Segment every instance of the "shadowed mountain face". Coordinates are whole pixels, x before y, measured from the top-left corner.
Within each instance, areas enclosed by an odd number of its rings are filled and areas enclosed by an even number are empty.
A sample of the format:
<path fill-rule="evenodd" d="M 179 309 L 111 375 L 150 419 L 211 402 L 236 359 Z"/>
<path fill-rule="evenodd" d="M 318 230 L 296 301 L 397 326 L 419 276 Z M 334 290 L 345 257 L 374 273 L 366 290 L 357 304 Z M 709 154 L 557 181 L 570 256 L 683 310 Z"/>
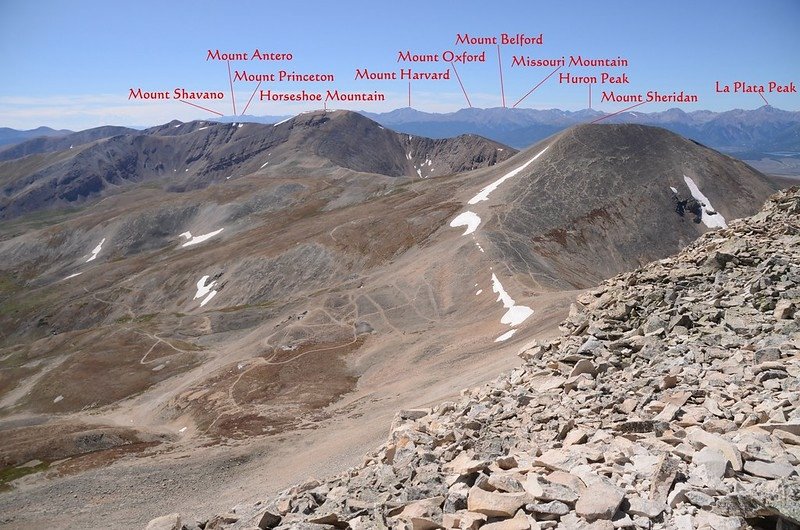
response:
<path fill-rule="evenodd" d="M 355 113 L 340 111 L 304 114 L 275 126 L 258 124 L 172 123 L 140 132 L 122 128 L 100 128 L 73 134 L 61 139 L 41 138 L 20 144 L 0 153 L 0 184 L 0 218 L 8 219 L 36 211 L 75 206 L 116 193 L 130 184 L 150 182 L 168 191 L 182 191 L 201 188 L 265 169 L 267 165 L 281 168 L 280 175 L 297 176 L 306 172 L 318 174 L 339 168 L 394 177 L 424 177 L 447 174 L 491 165 L 512 155 L 516 151 L 474 135 L 437 141 L 397 134 Z"/>
<path fill-rule="evenodd" d="M 438 141 L 394 133 L 356 114 L 341 112 L 304 114 L 279 125 L 174 123 L 132 135 L 117 136 L 64 151 L 29 156 L 0 164 L 6 218 L 0 229 L 0 428 L 16 441 L 0 454 L 4 466 L 18 466 L 33 458 L 50 462 L 66 457 L 38 443 L 47 425 L 54 436 L 82 437 L 88 423 L 111 429 L 116 445 L 161 443 L 161 448 L 196 450 L 225 439 L 247 440 L 313 427 L 344 435 L 343 429 L 367 427 L 374 408 L 394 409 L 440 398 L 468 383 L 487 378 L 523 344 L 553 328 L 565 315 L 573 290 L 646 261 L 671 254 L 703 232 L 730 219 L 756 212 L 772 189 L 762 176 L 743 164 L 663 130 L 644 126 L 601 125 L 572 128 L 510 158 L 514 151 L 475 136 Z M 98 187 L 72 201 L 64 194 L 89 174 Z M 61 185 L 64 169 L 76 177 Z"/>

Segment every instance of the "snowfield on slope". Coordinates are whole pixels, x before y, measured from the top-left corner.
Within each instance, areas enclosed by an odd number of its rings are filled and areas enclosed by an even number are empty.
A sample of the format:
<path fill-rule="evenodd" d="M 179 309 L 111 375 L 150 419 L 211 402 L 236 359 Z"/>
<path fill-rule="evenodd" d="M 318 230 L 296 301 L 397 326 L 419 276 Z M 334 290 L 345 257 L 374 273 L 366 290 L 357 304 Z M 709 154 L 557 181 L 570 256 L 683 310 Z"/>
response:
<path fill-rule="evenodd" d="M 502 177 L 498 179 L 484 188 L 476 195 L 468 201 L 468 204 L 472 205 L 482 201 L 488 200 L 488 196 L 507 180 L 515 176 L 524 170 L 529 165 L 541 156 L 549 147 L 548 146 L 522 165 L 515 169 L 510 171 Z"/>
<path fill-rule="evenodd" d="M 451 221 L 450 226 L 453 227 L 466 226 L 466 231 L 461 235 L 467 235 L 473 233 L 481 223 L 480 217 L 472 211 L 467 211 L 460 214 Z"/>
<path fill-rule="evenodd" d="M 709 200 L 700 190 L 696 184 L 691 178 L 684 175 L 684 180 L 694 199 L 701 203 L 703 207 L 701 218 L 702 222 L 709 228 L 727 228 L 728 226 L 723 216 L 717 212 Z"/>
<path fill-rule="evenodd" d="M 217 230 L 203 235 L 197 236 L 192 236 L 191 232 L 187 231 L 179 235 L 179 237 L 184 237 L 189 240 L 183 243 L 182 247 L 186 247 L 195 245 L 203 242 L 217 235 L 225 229 L 223 228 Z"/>

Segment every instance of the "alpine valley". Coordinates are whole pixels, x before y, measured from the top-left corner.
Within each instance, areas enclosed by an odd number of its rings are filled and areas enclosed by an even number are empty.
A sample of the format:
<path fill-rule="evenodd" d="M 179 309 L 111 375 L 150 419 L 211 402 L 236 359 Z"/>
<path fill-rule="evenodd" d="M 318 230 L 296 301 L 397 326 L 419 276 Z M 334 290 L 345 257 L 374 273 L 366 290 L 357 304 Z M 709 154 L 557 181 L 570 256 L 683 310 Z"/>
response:
<path fill-rule="evenodd" d="M 667 444 L 682 447 L 671 483 L 657 497 L 682 517 L 735 489 L 731 480 L 780 473 L 797 478 L 796 432 L 739 441 L 733 453 L 729 433 L 768 421 L 796 424 L 797 264 L 778 243 L 767 257 L 767 238 L 797 250 L 797 192 L 780 195 L 753 222 L 735 221 L 759 213 L 767 199 L 789 183 L 709 147 L 798 152 L 798 115 L 765 107 L 750 112 L 631 114 L 588 125 L 592 112 L 470 110 L 439 117 L 406 109 L 379 116 L 343 111 L 314 111 L 273 123 L 177 121 L 142 130 L 110 127 L 11 141 L 0 153 L 0 525 L 18 528 L 142 528 L 153 518 L 177 511 L 151 528 L 507 528 L 631 527 L 649 508 L 624 489 L 625 473 L 669 473 L 658 460 Z M 486 391 L 468 391 L 456 405 L 433 407 L 518 365 L 521 351 L 528 363 Z M 749 520 L 799 524 L 779 509 L 740 516 Z M 686 337 L 727 329 L 702 355 Z M 690 481 L 696 461 L 704 459 L 723 475 Z M 351 481 L 307 482 L 278 494 L 312 475 L 321 479 L 350 469 Z M 541 432 L 522 441 L 518 418 L 536 421 Z M 720 360 L 702 389 L 689 389 L 713 360 Z M 646 518 L 653 528 L 669 528 L 665 508 Z M 751 381 L 745 390 L 726 387 L 726 378 Z M 389 442 L 365 462 L 363 456 L 385 441 L 399 409 Z M 662 392 L 677 386 L 683 392 L 680 405 Z M 755 381 L 768 388 L 762 412 Z M 620 501 L 596 507 L 588 497 Z M 721 421 L 706 424 L 700 407 Z M 602 405 L 610 418 L 587 414 Z M 618 427 L 626 413 L 638 425 Z M 668 497 L 678 482 L 683 498 Z M 733 410 L 740 396 L 750 409 Z M 587 443 L 587 451 L 560 451 Z M 597 400 L 612 395 L 616 408 Z"/>

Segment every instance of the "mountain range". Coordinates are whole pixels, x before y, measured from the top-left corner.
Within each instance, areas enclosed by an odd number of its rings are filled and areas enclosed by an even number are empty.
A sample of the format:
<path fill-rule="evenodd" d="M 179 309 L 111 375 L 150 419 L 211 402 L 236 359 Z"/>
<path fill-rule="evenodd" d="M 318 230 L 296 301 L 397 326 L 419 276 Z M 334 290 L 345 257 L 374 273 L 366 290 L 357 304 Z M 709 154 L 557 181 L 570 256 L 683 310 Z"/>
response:
<path fill-rule="evenodd" d="M 604 123 L 632 123 L 659 126 L 725 152 L 762 151 L 800 151 L 800 112 L 788 112 L 766 105 L 754 110 L 733 110 L 719 113 L 708 111 L 685 112 L 677 108 L 661 112 L 648 113 L 631 111 L 611 115 L 596 110 L 564 111 L 556 109 L 542 110 L 508 108 L 464 109 L 451 113 L 439 114 L 422 112 L 410 108 L 400 109 L 384 114 L 364 114 L 382 124 L 402 132 L 448 137 L 467 132 L 489 137 L 518 148 L 529 146 L 554 133 L 567 127 L 604 118 Z"/>
<path fill-rule="evenodd" d="M 629 123 L 658 126 L 747 161 L 750 165 L 770 174 L 794 176 L 800 175 L 800 112 L 788 112 L 766 105 L 754 110 L 739 109 L 723 112 L 700 111 L 686 112 L 676 108 L 661 112 L 648 113 L 633 111 L 612 115 L 594 110 L 572 112 L 555 109 L 545 110 L 502 108 L 480 109 L 471 108 L 445 114 L 425 113 L 410 108 L 400 109 L 384 114 L 365 114 L 385 126 L 403 132 L 434 137 L 468 133 L 478 134 L 518 148 L 526 147 L 570 126 L 602 119 L 602 123 Z"/>
<path fill-rule="evenodd" d="M 16 144 L 0 163 L 0 404 L 0 476 L 9 492 L 0 495 L 0 513 L 29 525 L 68 523 L 85 528 L 116 527 L 167 513 L 177 504 L 206 512 L 225 508 L 245 490 L 265 483 L 275 490 L 318 472 L 320 461 L 340 472 L 383 437 L 394 410 L 442 400 L 513 365 L 516 353 L 535 339 L 554 335 L 578 293 L 606 278 L 674 253 L 706 232 L 725 228 L 734 219 L 755 213 L 779 185 L 747 164 L 662 128 L 639 124 L 585 124 L 569 127 L 521 151 L 474 134 L 439 140 L 394 130 L 350 111 L 317 111 L 271 125 L 247 123 L 173 122 L 149 129 L 75 133 L 52 141 Z M 20 507 L 42 499 L 43 509 L 26 513 Z"/>
<path fill-rule="evenodd" d="M 604 123 L 633 123 L 661 127 L 746 161 L 760 170 L 771 174 L 794 176 L 800 175 L 800 112 L 785 111 L 766 105 L 752 110 L 737 109 L 723 112 L 701 111 L 686 112 L 677 108 L 651 113 L 631 111 L 613 115 L 595 110 L 565 111 L 554 109 L 540 110 L 520 108 L 469 108 L 449 113 L 428 113 L 408 107 L 384 113 L 361 112 L 366 116 L 386 127 L 399 132 L 432 138 L 449 138 L 464 134 L 476 134 L 519 149 L 528 147 L 553 134 L 573 125 L 589 123 L 602 118 Z M 0 130 L 0 145 L 18 143 L 34 136 L 63 136 L 70 132 L 41 128 L 31 131 Z M 290 118 L 290 116 L 248 116 L 224 116 L 213 121 L 225 123 L 256 123 L 271 124 Z M 0 160 L 11 155 L 0 150 Z M 123 133 L 108 130 L 103 133 L 109 135 Z M 93 129 L 96 136 L 101 129 Z"/>

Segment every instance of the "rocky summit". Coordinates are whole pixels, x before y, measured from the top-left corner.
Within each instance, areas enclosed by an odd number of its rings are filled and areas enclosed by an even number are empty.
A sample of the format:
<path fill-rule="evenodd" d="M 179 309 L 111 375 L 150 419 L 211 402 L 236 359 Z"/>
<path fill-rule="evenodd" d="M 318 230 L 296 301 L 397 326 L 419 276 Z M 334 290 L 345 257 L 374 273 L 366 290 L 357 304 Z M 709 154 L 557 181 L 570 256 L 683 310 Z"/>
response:
<path fill-rule="evenodd" d="M 800 189 L 794 188 L 771 197 L 760 214 L 730 223 L 728 228 L 708 232 L 677 255 L 615 277 L 579 297 L 562 326 L 562 337 L 532 343 L 519 352 L 525 364 L 482 387 L 463 391 L 460 400 L 428 408 L 398 412 L 388 441 L 359 466 L 328 480 L 310 479 L 258 504 L 241 505 L 203 522 L 182 521 L 179 513 L 153 520 L 147 528 L 264 529 L 402 528 L 407 529 L 679 529 L 800 528 L 800 252 Z"/>

